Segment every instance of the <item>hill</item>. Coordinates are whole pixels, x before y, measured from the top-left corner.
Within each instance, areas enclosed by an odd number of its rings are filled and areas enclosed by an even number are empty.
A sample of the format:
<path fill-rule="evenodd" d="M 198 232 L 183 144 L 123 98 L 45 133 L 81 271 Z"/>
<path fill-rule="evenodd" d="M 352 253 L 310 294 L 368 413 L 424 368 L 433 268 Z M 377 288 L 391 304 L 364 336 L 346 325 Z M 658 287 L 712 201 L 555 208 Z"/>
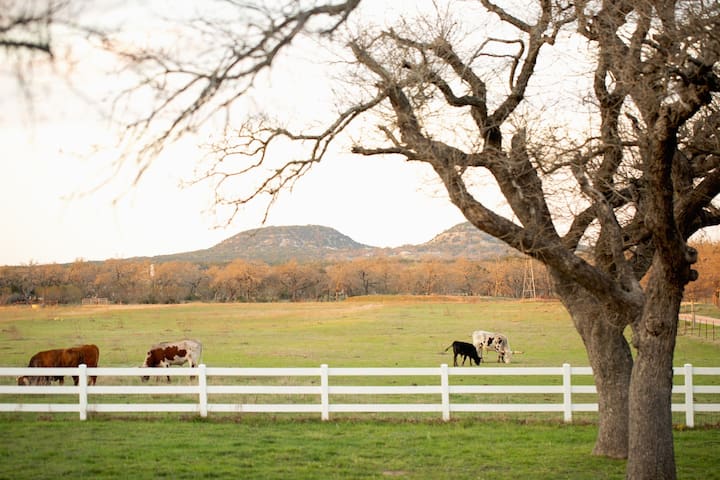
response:
<path fill-rule="evenodd" d="M 152 257 L 153 262 L 174 261 L 187 261 L 197 263 L 225 263 L 235 259 L 258 260 L 270 264 L 280 264 L 294 259 L 300 262 L 345 260 L 380 255 L 393 257 L 398 256 L 409 259 L 431 258 L 450 259 L 460 257 L 472 259 L 483 259 L 508 255 L 512 250 L 500 241 L 478 230 L 469 223 L 462 223 L 442 232 L 428 242 L 418 245 L 406 245 L 395 248 L 383 248 L 364 245 L 330 227 L 314 225 L 298 226 L 271 226 L 245 231 L 231 237 L 208 249 Z"/>
<path fill-rule="evenodd" d="M 479 230 L 468 222 L 457 225 L 439 234 L 429 241 L 420 245 L 401 247 L 393 250 L 398 254 L 415 258 L 422 257 L 455 258 L 462 257 L 470 259 L 484 259 L 510 255 L 515 251 L 501 241 Z"/>
<path fill-rule="evenodd" d="M 331 228 L 317 225 L 305 226 L 272 226 L 249 230 L 235 235 L 210 248 L 196 251 L 153 257 L 156 261 L 178 260 L 205 263 L 223 263 L 239 258 L 249 260 L 258 260 L 271 264 L 279 264 L 294 259 L 301 262 L 363 256 L 372 252 L 375 248 L 359 243 Z"/>

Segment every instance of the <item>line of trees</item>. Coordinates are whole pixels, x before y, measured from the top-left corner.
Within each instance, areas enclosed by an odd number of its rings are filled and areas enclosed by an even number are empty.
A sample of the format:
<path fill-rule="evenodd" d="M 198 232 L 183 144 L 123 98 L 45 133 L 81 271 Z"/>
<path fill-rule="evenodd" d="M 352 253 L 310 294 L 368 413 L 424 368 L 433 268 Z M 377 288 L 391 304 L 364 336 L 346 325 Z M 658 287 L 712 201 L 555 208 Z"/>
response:
<path fill-rule="evenodd" d="M 149 260 L 127 260 L 113 259 L 102 262 L 77 261 L 71 264 L 34 264 L 0 267 L 0 304 L 40 301 L 51 303 L 80 303 L 83 298 L 103 297 L 114 303 L 177 303 L 189 301 L 230 302 L 314 301 L 337 300 L 352 296 L 380 294 L 493 296 L 514 298 L 555 296 L 545 268 L 541 263 L 518 257 L 508 257 L 491 260 L 445 260 L 431 259 L 412 261 L 388 257 L 376 257 L 335 263 L 301 263 L 293 261 L 278 265 L 239 259 L 224 265 L 205 265 L 180 261 L 153 263 Z M 707 302 L 716 301 L 720 280 L 720 243 L 701 243 L 696 245 L 700 255 L 698 269 L 702 274 L 687 292 L 694 300 Z"/>
<path fill-rule="evenodd" d="M 79 303 L 84 298 L 103 297 L 114 303 L 175 303 L 189 301 L 250 302 L 336 300 L 351 296 L 378 294 L 443 295 L 469 295 L 519 297 L 533 295 L 546 297 L 553 296 L 543 266 L 518 257 L 509 257 L 486 261 L 428 259 L 423 261 L 413 261 L 384 257 L 378 257 L 335 263 L 302 263 L 295 261 L 275 265 L 238 259 L 225 265 L 204 265 L 179 261 L 153 263 L 149 260 L 109 260 L 102 262 L 77 261 L 71 264 L 29 265 L 0 267 L 0 303 L 7 304 L 42 300 L 48 303 Z"/>

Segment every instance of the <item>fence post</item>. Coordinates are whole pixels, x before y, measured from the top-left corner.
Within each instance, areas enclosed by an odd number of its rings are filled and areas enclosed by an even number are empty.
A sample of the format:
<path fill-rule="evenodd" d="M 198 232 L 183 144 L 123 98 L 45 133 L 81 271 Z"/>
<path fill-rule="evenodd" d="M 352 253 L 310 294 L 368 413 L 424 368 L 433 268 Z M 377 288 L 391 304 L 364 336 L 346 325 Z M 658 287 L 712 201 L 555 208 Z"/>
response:
<path fill-rule="evenodd" d="M 449 387 L 448 364 L 441 364 L 440 368 L 441 376 L 441 388 L 442 410 L 442 417 L 443 421 L 450 421 L 450 406 L 449 391 Z"/>
<path fill-rule="evenodd" d="M 564 423 L 572 423 L 572 370 L 570 364 L 564 363 L 562 369 L 563 367 L 563 401 Z"/>
<path fill-rule="evenodd" d="M 199 406 L 200 414 L 201 417 L 207 417 L 208 411 L 207 381 L 206 370 L 206 365 L 201 363 L 198 367 Z"/>
<path fill-rule="evenodd" d="M 693 368 L 692 364 L 684 364 L 685 386 L 685 411 L 686 425 L 689 429 L 694 427 L 694 419 L 693 378 Z"/>
<path fill-rule="evenodd" d="M 79 405 L 79 417 L 81 421 L 87 420 L 87 404 L 88 406 L 87 389 L 88 380 L 87 373 L 87 364 L 80 364 L 79 367 L 78 383 Z"/>
<path fill-rule="evenodd" d="M 320 368 L 321 372 L 321 419 L 325 421 L 329 420 L 329 389 L 328 368 L 328 364 L 322 364 Z"/>

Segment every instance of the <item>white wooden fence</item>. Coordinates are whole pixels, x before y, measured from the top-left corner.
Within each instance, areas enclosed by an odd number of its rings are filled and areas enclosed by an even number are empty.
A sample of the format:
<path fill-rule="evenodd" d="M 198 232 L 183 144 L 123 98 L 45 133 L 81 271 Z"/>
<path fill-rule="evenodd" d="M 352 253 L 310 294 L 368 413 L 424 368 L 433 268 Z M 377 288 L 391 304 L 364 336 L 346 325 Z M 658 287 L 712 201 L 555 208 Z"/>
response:
<path fill-rule="evenodd" d="M 445 364 L 429 368 L 332 368 L 324 364 L 317 368 L 232 368 L 200 366 L 196 368 L 88 368 L 84 365 L 74 368 L 0 368 L 0 377 L 73 375 L 80 376 L 79 384 L 34 386 L 0 385 L 0 398 L 11 396 L 12 403 L 0 402 L 0 412 L 77 412 L 83 421 L 90 412 L 190 412 L 205 417 L 210 412 L 320 413 L 322 420 L 328 420 L 333 412 L 439 412 L 444 420 L 449 420 L 452 412 L 562 412 L 564 421 L 571 423 L 573 412 L 598 412 L 598 403 L 573 403 L 573 395 L 596 394 L 591 367 L 572 367 L 568 364 L 558 367 L 501 367 L 497 368 L 449 367 Z M 674 377 L 685 377 L 682 382 L 677 381 L 672 393 L 684 395 L 684 402 L 672 404 L 672 412 L 685 412 L 685 425 L 693 428 L 695 412 L 720 412 L 720 403 L 695 403 L 695 395 L 720 394 L 720 386 L 717 377 L 713 385 L 694 385 L 694 379 L 699 376 L 720 376 L 720 368 L 695 367 L 688 364 L 674 368 Z M 207 383 L 210 377 L 246 377 L 257 381 L 258 377 L 311 377 L 312 385 L 218 385 Z M 227 395 L 316 396 L 319 401 L 307 403 L 213 403 L 209 399 L 216 395 Z M 434 403 L 347 403 L 331 402 L 331 397 L 340 395 L 409 396 L 415 395 L 438 396 Z M 124 401 L 131 395 L 193 395 L 198 401 L 179 403 L 91 403 L 88 397 L 97 398 L 105 395 L 121 395 Z M 166 376 L 196 376 L 192 384 L 106 385 L 103 377 L 138 377 L 147 375 L 162 378 Z M 386 385 L 382 386 L 342 385 L 339 377 L 431 377 L 430 383 L 420 385 L 413 382 L 408 385 Z M 543 401 L 536 403 L 474 403 L 458 399 L 463 394 L 487 395 L 492 394 L 519 395 L 540 394 Z M 543 376 L 547 383 L 542 385 L 493 385 L 481 384 L 484 378 L 499 376 Z M 17 403 L 17 398 L 35 394 L 72 395 L 77 397 L 77 403 Z M 457 377 L 470 378 L 472 384 L 460 385 L 450 380 Z M 98 385 L 87 386 L 87 376 L 99 376 Z M 585 377 L 584 384 L 572 384 L 573 376 Z M 560 401 L 548 400 L 548 395 Z"/>

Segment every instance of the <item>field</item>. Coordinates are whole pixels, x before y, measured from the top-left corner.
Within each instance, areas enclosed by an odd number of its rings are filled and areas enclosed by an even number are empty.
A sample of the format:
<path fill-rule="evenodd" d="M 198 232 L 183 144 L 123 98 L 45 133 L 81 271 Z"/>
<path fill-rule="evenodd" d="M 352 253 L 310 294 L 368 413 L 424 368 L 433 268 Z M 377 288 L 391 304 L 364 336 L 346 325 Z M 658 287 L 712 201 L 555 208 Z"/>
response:
<path fill-rule="evenodd" d="M 503 475 L 524 478 L 624 478 L 624 463 L 590 456 L 596 431 L 592 415 L 568 426 L 557 420 L 494 414 L 467 416 L 444 423 L 434 417 L 377 419 L 367 414 L 321 422 L 317 418 L 246 415 L 202 419 L 175 414 L 146 416 L 101 415 L 80 423 L 76 416 L 23 414 L 0 416 L 0 458 L 4 466 L 0 478 L 48 478 L 66 474 L 72 478 L 413 478 L 496 478 Z M 452 356 L 442 351 L 454 340 L 468 340 L 474 329 L 498 330 L 508 334 L 513 349 L 524 352 L 513 357 L 514 366 L 588 365 L 586 352 L 563 307 L 557 302 L 508 302 L 476 299 L 371 297 L 335 303 L 60 307 L 45 308 L 11 307 L 0 309 L 0 346 L 4 366 L 25 366 L 31 354 L 39 350 L 82 343 L 95 343 L 101 348 L 100 366 L 138 366 L 152 342 L 193 337 L 204 342 L 203 362 L 210 366 L 274 367 L 314 367 L 324 363 L 337 367 L 434 366 L 452 362 Z M 679 479 L 716 478 L 720 465 L 716 452 L 720 436 L 717 426 L 707 425 L 693 430 L 678 429 L 675 434 Z M 720 344 L 702 338 L 679 336 L 674 365 L 720 366 Z M 482 368 L 501 368 L 491 352 Z"/>

